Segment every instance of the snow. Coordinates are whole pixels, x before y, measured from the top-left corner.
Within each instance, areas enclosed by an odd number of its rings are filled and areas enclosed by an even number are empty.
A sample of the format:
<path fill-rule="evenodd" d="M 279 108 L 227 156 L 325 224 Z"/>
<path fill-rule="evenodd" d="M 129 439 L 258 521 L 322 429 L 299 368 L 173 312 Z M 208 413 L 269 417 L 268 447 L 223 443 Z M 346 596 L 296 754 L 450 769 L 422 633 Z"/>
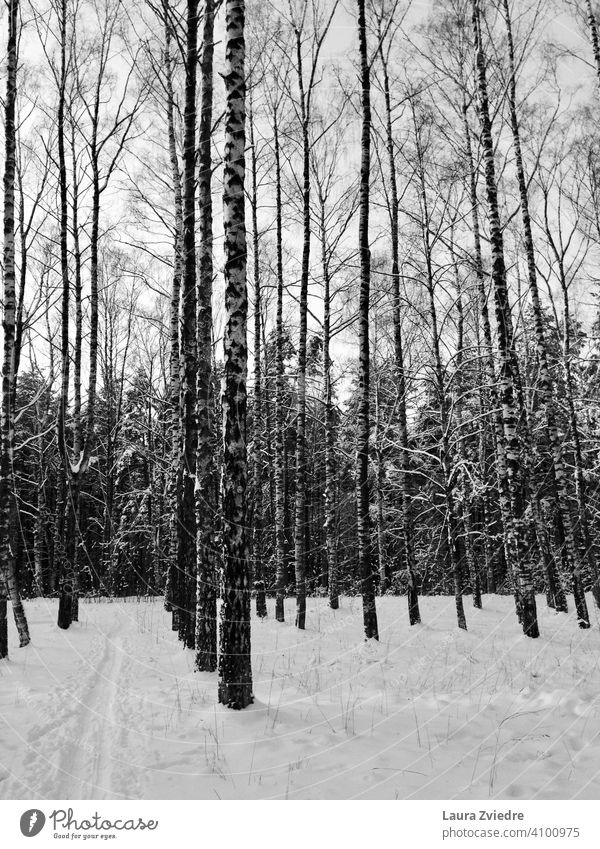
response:
<path fill-rule="evenodd" d="M 529 640 L 520 633 L 510 597 L 484 597 L 484 611 L 467 610 L 469 632 L 455 628 L 453 600 L 446 597 L 421 598 L 422 626 L 408 627 L 405 598 L 378 598 L 381 643 L 363 642 L 360 599 L 343 598 L 339 611 L 330 611 L 325 599 L 309 599 L 306 632 L 294 628 L 294 599 L 286 600 L 286 624 L 274 622 L 273 600 L 269 600 L 269 619 L 253 621 L 254 706 L 238 713 L 216 704 L 216 674 L 193 672 L 193 652 L 181 649 L 160 600 L 80 602 L 80 621 L 64 632 L 56 629 L 56 601 L 39 599 L 26 605 L 34 642 L 22 650 L 12 643 L 9 662 L 0 661 L 0 797 L 4 799 L 403 798 L 441 799 L 600 798 L 600 630 L 591 597 L 592 631 L 578 630 L 573 614 L 553 614 L 539 597 L 541 639 Z"/>

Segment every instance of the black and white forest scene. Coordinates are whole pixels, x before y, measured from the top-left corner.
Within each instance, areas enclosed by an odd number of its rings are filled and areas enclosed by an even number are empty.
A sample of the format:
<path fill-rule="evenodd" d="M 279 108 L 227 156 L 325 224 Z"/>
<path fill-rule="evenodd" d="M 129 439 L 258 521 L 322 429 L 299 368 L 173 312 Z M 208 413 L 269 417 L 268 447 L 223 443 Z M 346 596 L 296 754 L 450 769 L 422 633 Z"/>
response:
<path fill-rule="evenodd" d="M 0 800 L 487 800 L 499 806 L 520 800 L 597 800 L 600 791 L 600 3 L 585 0 L 4 0 L 0 16 L 2 209 L 0 516 Z"/>

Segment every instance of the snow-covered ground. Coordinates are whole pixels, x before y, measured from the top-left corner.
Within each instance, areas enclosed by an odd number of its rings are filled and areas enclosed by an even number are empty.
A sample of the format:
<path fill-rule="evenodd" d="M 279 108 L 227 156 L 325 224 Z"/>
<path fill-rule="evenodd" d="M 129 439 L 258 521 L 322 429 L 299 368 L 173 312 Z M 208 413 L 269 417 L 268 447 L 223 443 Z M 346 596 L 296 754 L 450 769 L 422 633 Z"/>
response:
<path fill-rule="evenodd" d="M 365 644 L 361 636 L 361 600 L 344 598 L 339 611 L 331 611 L 324 599 L 309 599 L 306 632 L 294 628 L 294 599 L 286 601 L 286 624 L 275 623 L 271 601 L 267 621 L 253 620 L 254 706 L 242 712 L 229 711 L 216 703 L 216 675 L 193 673 L 193 653 L 180 648 L 160 601 L 80 603 L 80 623 L 63 633 L 56 628 L 56 602 L 41 599 L 26 605 L 34 642 L 24 650 L 12 644 L 10 662 L 0 661 L 0 799 L 200 798 L 600 798 L 600 630 L 591 597 L 592 631 L 579 631 L 572 615 L 552 614 L 539 597 L 541 639 L 531 641 L 520 634 L 510 597 L 485 597 L 482 612 L 467 608 L 469 633 L 455 628 L 453 599 L 442 597 L 421 598 L 423 625 L 408 627 L 405 598 L 378 598 L 380 644 Z"/>

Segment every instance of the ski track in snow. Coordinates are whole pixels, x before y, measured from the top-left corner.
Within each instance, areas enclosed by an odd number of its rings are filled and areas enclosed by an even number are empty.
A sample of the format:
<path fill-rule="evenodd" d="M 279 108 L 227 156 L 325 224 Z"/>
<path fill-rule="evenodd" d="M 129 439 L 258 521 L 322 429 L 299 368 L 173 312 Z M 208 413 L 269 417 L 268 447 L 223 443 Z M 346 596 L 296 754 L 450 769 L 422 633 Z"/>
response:
<path fill-rule="evenodd" d="M 193 672 L 193 652 L 182 650 L 160 601 L 80 603 L 80 621 L 64 632 L 55 628 L 56 602 L 42 599 L 27 603 L 33 642 L 23 650 L 11 644 L 9 662 L 0 662 L 0 798 L 104 799 L 118 798 L 597 798 L 600 793 L 600 636 L 596 610 L 593 630 L 580 632 L 572 615 L 554 615 L 539 601 L 542 638 L 530 641 L 519 633 L 510 598 L 486 597 L 484 611 L 468 611 L 469 632 L 459 632 L 454 624 L 452 598 L 422 598 L 423 626 L 408 627 L 404 598 L 378 599 L 381 641 L 377 646 L 362 641 L 360 599 L 345 599 L 339 611 L 330 611 L 325 599 L 310 599 L 306 632 L 298 632 L 293 625 L 294 599 L 286 600 L 286 624 L 274 622 L 271 601 L 268 621 L 253 620 L 254 705 L 240 713 L 216 705 L 216 675 Z"/>
<path fill-rule="evenodd" d="M 8 798 L 24 795 L 16 791 L 24 786 L 44 798 L 102 799 L 108 796 L 130 798 L 133 794 L 131 784 L 121 793 L 118 788 L 127 769 L 126 765 L 128 724 L 132 713 L 128 708 L 127 697 L 131 668 L 128 639 L 120 632 L 123 626 L 116 616 L 106 632 L 99 632 L 93 638 L 88 652 L 79 655 L 74 669 L 63 683 L 40 700 L 40 712 L 46 721 L 36 721 L 22 739 L 26 752 L 22 781 L 16 775 L 8 784 Z M 58 676 L 49 665 L 47 672 L 55 683 Z M 78 622 L 72 626 L 71 637 L 79 626 Z M 76 638 L 70 644 L 76 646 Z"/>

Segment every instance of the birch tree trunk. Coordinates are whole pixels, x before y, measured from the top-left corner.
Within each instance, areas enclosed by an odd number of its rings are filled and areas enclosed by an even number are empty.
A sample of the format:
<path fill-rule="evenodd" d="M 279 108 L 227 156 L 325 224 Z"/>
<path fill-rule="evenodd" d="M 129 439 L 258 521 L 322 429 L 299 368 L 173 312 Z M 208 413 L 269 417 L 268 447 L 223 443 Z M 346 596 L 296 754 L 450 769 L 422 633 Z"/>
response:
<path fill-rule="evenodd" d="M 473 604 L 476 609 L 482 609 L 481 587 L 478 566 L 474 555 L 472 531 L 472 516 L 473 506 L 471 482 L 467 469 L 468 456 L 467 458 L 464 412 L 463 407 L 463 387 L 462 372 L 464 360 L 465 313 L 464 308 L 462 287 L 459 270 L 454 248 L 454 223 L 451 227 L 450 252 L 454 272 L 456 289 L 457 331 L 456 371 L 454 379 L 454 407 L 458 436 L 458 451 L 462 467 L 461 478 L 461 504 L 460 517 L 462 521 L 464 532 L 464 545 L 465 557 L 471 588 Z"/>
<path fill-rule="evenodd" d="M 477 195 L 477 178 L 472 147 L 466 100 L 463 98 L 462 110 L 466 152 L 469 172 L 469 186 L 474 253 L 474 261 L 479 303 L 479 311 L 483 333 L 483 371 L 488 385 L 486 394 L 489 398 L 489 405 L 492 410 L 492 428 L 496 458 L 496 473 L 503 538 L 507 562 L 509 554 L 508 529 L 510 525 L 510 509 L 505 457 L 506 453 L 501 413 L 496 388 L 496 377 L 493 356 L 493 347 L 491 326 L 488 307 L 482 252 L 479 213 L 479 203 Z M 482 403 L 485 407 L 488 398 L 482 398 Z M 485 478 L 486 470 L 484 465 L 482 474 Z M 494 586 L 496 576 L 492 576 Z"/>
<path fill-rule="evenodd" d="M 557 264 L 563 304 L 563 325 L 562 329 L 563 365 L 569 425 L 573 442 L 573 456 L 576 499 L 583 547 L 592 585 L 592 591 L 596 605 L 600 608 L 600 577 L 590 530 L 588 500 L 587 500 L 583 460 L 578 419 L 575 403 L 574 381 L 571 366 L 571 323 L 568 284 L 564 261 L 564 254 L 551 234 L 548 218 L 548 198 L 546 194 L 544 202 L 545 208 L 545 224 L 546 234 Z"/>
<path fill-rule="evenodd" d="M 71 207 L 74 273 L 75 317 L 75 344 L 73 370 L 73 458 L 77 464 L 83 447 L 81 390 L 83 325 L 82 294 L 83 290 L 79 216 L 79 182 L 77 170 L 77 154 L 75 140 L 75 125 L 71 115 L 71 146 L 72 194 Z M 71 602 L 71 621 L 78 621 L 78 585 L 79 527 L 78 519 L 80 514 L 79 490 L 75 502 L 72 494 L 69 510 L 74 512 L 73 569 L 74 579 L 73 596 Z"/>
<path fill-rule="evenodd" d="M 4 191 L 4 245 L 3 252 L 4 274 L 3 299 L 3 343 L 2 388 L 0 440 L 0 658 L 8 656 L 6 589 L 11 599 L 21 647 L 30 643 L 27 621 L 21 601 L 15 572 L 11 565 L 14 561 L 13 542 L 11 538 L 10 518 L 11 504 L 14 497 L 12 477 L 13 468 L 14 424 L 14 408 L 12 395 L 16 322 L 15 216 L 16 123 L 15 119 L 17 88 L 17 71 L 18 57 L 17 28 L 19 9 L 18 0 L 10 0 L 8 7 L 7 78 L 5 106 L 5 150 Z"/>
<path fill-rule="evenodd" d="M 89 298 L 88 371 L 85 439 L 81 433 L 80 408 L 78 412 L 78 429 L 68 470 L 69 496 L 67 530 L 72 551 L 68 559 L 68 578 L 60 595 L 59 617 L 65 625 L 78 619 L 79 556 L 85 549 L 80 512 L 82 491 L 89 467 L 95 440 L 95 424 L 98 364 L 99 313 L 101 196 L 106 189 L 130 128 L 133 114 L 122 117 L 118 113 L 112 129 L 104 135 L 102 127 L 102 112 L 105 101 L 102 87 L 108 76 L 107 64 L 117 23 L 117 7 L 102 20 L 97 47 L 97 74 L 90 89 L 92 93 L 90 102 L 86 102 L 84 78 L 85 72 L 77 66 L 78 57 L 76 43 L 71 46 L 73 62 L 77 75 L 78 92 L 85 104 L 85 109 L 90 121 L 89 134 L 86 139 L 91 173 L 90 289 Z M 78 292 L 76 302 L 77 321 L 76 334 L 79 338 L 79 347 L 74 389 L 79 405 L 81 401 L 81 259 L 78 234 L 74 238 Z M 101 156 L 106 143 L 116 132 L 120 133 L 117 149 L 107 170 L 102 174 Z M 78 180 L 74 172 L 73 179 L 76 190 L 74 198 L 74 212 L 78 201 Z"/>
<path fill-rule="evenodd" d="M 180 339 L 181 371 L 182 440 L 180 455 L 180 497 L 178 505 L 178 543 L 177 548 L 180 607 L 179 614 L 179 635 L 185 646 L 193 649 L 195 644 L 196 574 L 196 513 L 195 508 L 196 458 L 198 439 L 197 424 L 197 339 L 196 335 L 197 307 L 195 230 L 196 214 L 196 86 L 198 15 L 198 0 L 186 0 L 185 95 L 183 167 L 183 228 L 182 309 Z"/>
<path fill-rule="evenodd" d="M 595 14 L 594 13 L 591 0 L 585 0 L 588 25 L 590 33 L 590 38 L 598 82 L 600 86 L 600 41 L 598 33 L 598 26 Z"/>
<path fill-rule="evenodd" d="M 36 405 L 37 431 L 37 449 L 38 453 L 37 472 L 38 476 L 36 512 L 34 532 L 34 564 L 35 592 L 37 596 L 44 596 L 43 556 L 45 539 L 45 532 L 47 520 L 46 507 L 46 470 L 44 456 L 45 445 L 44 432 L 48 423 L 48 409 L 47 396 L 45 392 Z"/>
<path fill-rule="evenodd" d="M 370 145 L 371 137 L 370 72 L 367 50 L 367 41 L 365 11 L 365 0 L 358 0 L 358 35 L 359 45 L 362 122 L 359 203 L 359 229 L 358 236 L 360 263 L 359 326 L 358 333 L 359 355 L 359 372 L 356 473 L 357 483 L 357 502 L 358 564 L 361 581 L 365 637 L 379 640 L 375 596 L 375 590 L 371 548 L 369 471 L 370 412 L 369 408 L 370 380 L 369 322 L 370 294 L 369 198 L 370 190 Z"/>
<path fill-rule="evenodd" d="M 573 442 L 573 454 L 575 478 L 575 492 L 584 551 L 590 575 L 592 592 L 596 606 L 600 608 L 600 578 L 589 522 L 589 511 L 585 479 L 583 471 L 583 459 L 577 414 L 575 406 L 573 379 L 570 361 L 570 319 L 568 291 L 565 280 L 562 266 L 560 275 L 563 297 L 563 310 L 564 314 L 563 329 L 563 356 L 569 425 Z"/>
<path fill-rule="evenodd" d="M 177 506 L 181 497 L 180 490 L 179 459 L 181 447 L 180 365 L 179 334 L 182 266 L 183 208 L 179 159 L 177 151 L 175 128 L 175 104 L 173 88 L 173 62 L 171 54 L 171 25 L 168 12 L 168 3 L 164 4 L 165 52 L 164 60 L 165 70 L 166 107 L 169 155 L 173 188 L 174 216 L 173 276 L 172 280 L 169 317 L 170 321 L 169 388 L 170 399 L 170 463 L 167 482 L 167 490 L 170 509 L 169 534 L 169 555 L 165 591 L 165 607 L 173 614 L 173 630 L 179 630 L 179 591 L 177 550 L 178 546 L 177 521 Z"/>
<path fill-rule="evenodd" d="M 259 238 L 258 221 L 257 170 L 257 157 L 254 130 L 254 117 L 252 107 L 252 97 L 250 97 L 249 119 L 251 164 L 251 191 L 250 195 L 252 230 L 254 292 L 254 381 L 253 452 L 253 488 L 252 555 L 254 570 L 254 584 L 256 596 L 256 614 L 260 619 L 267 616 L 263 561 L 263 517 L 262 488 L 263 480 L 262 467 L 263 435 L 262 431 L 264 414 L 262 392 L 261 353 L 261 296 Z"/>
<path fill-rule="evenodd" d="M 449 416 L 443 368 L 440 349 L 440 342 L 429 236 L 429 218 L 425 190 L 423 164 L 420 163 L 420 174 L 423 210 L 424 214 L 423 237 L 427 272 L 426 276 L 429 305 L 434 360 L 435 382 L 437 391 L 441 433 L 440 446 L 440 463 L 442 470 L 442 483 L 445 503 L 448 546 L 453 579 L 455 603 L 458 627 L 467 631 L 467 626 L 462 593 L 462 550 L 460 542 L 460 526 L 454 490 L 449 438 Z"/>
<path fill-rule="evenodd" d="M 376 471 L 376 491 L 375 495 L 376 509 L 377 560 L 379 575 L 379 591 L 382 596 L 387 592 L 390 584 L 390 573 L 386 550 L 386 533 L 384 511 L 384 501 L 385 471 L 383 455 L 383 431 L 381 419 L 380 386 L 375 360 L 374 368 L 375 392 L 375 410 L 374 447 Z M 373 349 L 377 350 L 377 336 L 375 336 Z"/>
<path fill-rule="evenodd" d="M 89 369 L 87 393 L 86 439 L 78 447 L 78 453 L 73 452 L 73 463 L 71 467 L 71 501 L 70 510 L 73 514 L 73 550 L 72 563 L 73 585 L 70 602 L 71 621 L 78 621 L 79 552 L 83 547 L 82 522 L 80 514 L 81 502 L 81 492 L 89 464 L 94 442 L 96 393 L 98 357 L 98 329 L 99 325 L 98 304 L 99 274 L 100 202 L 101 194 L 97 142 L 97 134 L 100 102 L 98 97 L 95 106 L 95 118 L 93 126 L 91 154 L 92 162 L 92 223 L 90 239 L 90 286 L 89 313 L 90 317 L 89 338 Z"/>
<path fill-rule="evenodd" d="M 222 480 L 224 560 L 223 577 L 223 596 L 220 613 L 219 702 L 233 709 L 242 709 L 252 703 L 250 608 L 250 581 L 246 527 L 247 462 L 246 439 L 247 379 L 247 259 L 244 182 L 245 174 L 245 0 L 226 0 L 226 30 L 224 77 L 226 94 L 223 198 L 225 303 L 223 413 L 223 471 Z"/>
<path fill-rule="evenodd" d="M 492 274 L 500 360 L 500 398 L 506 457 L 506 471 L 510 504 L 506 506 L 507 536 L 510 552 L 509 563 L 514 563 L 523 632 L 534 639 L 539 636 L 532 570 L 525 547 L 525 506 L 523 496 L 522 447 L 518 432 L 518 425 L 521 418 L 518 404 L 516 359 L 514 349 L 512 319 L 508 297 L 503 235 L 500 221 L 491 126 L 487 88 L 486 69 L 481 36 L 479 0 L 471 0 L 476 59 L 476 76 L 486 188 L 492 260 Z M 504 475 L 504 469 L 500 469 L 500 477 Z"/>
<path fill-rule="evenodd" d="M 325 201 L 320 191 L 319 203 L 320 211 L 320 220 L 321 256 L 324 287 L 323 350 L 323 359 L 325 418 L 325 534 L 328 576 L 329 606 L 333 609 L 339 609 L 339 588 L 337 555 L 336 522 L 337 503 L 336 494 L 336 471 L 335 428 L 332 397 L 330 344 L 331 338 L 331 283 L 327 253 L 327 238 L 325 218 Z"/>
<path fill-rule="evenodd" d="M 493 352 L 492 334 L 488 308 L 482 255 L 477 190 L 477 181 L 472 148 L 466 101 L 463 99 L 463 118 L 467 158 L 468 162 L 472 225 L 474 244 L 474 260 L 479 296 L 479 307 L 483 332 L 483 365 L 488 386 L 485 394 L 489 396 L 489 406 L 492 410 L 492 428 L 496 458 L 496 472 L 503 537 L 504 557 L 515 597 L 517 613 L 520 619 L 520 605 L 509 532 L 511 525 L 511 514 L 508 475 L 506 461 L 506 448 L 501 407 L 497 389 Z M 552 585 L 554 604 L 557 610 L 566 611 L 566 598 L 560 584 L 554 562 L 544 540 L 544 529 L 536 522 L 535 527 L 537 543 L 545 566 L 548 587 Z M 492 582 L 495 586 L 495 575 Z"/>
<path fill-rule="evenodd" d="M 68 191 L 65 146 L 65 118 L 67 67 L 67 13 L 66 0 L 60 0 L 58 11 L 58 20 L 60 51 L 60 64 L 57 124 L 57 137 L 59 176 L 59 224 L 61 283 L 62 287 L 61 302 L 61 381 L 58 405 L 57 438 L 60 460 L 57 490 L 55 552 L 58 567 L 60 599 L 57 624 L 60 629 L 68 629 L 72 621 L 72 603 L 75 579 L 72 560 L 68 556 L 68 538 L 66 518 L 68 509 L 67 496 L 70 489 L 70 464 L 66 423 L 68 404 L 70 365 L 69 342 L 69 313 L 70 291 L 68 256 Z"/>
<path fill-rule="evenodd" d="M 380 57 L 382 65 L 386 124 L 386 145 L 388 161 L 390 234 L 392 251 L 392 287 L 395 365 L 397 378 L 398 404 L 398 431 L 400 452 L 399 501 L 401 522 L 400 539 L 400 568 L 406 573 L 409 621 L 410 625 L 418 624 L 421 620 L 419 607 L 418 588 L 413 549 L 413 530 L 410 509 L 408 435 L 406 404 L 407 389 L 403 350 L 400 277 L 399 226 L 399 206 L 394 139 L 392 125 L 391 97 L 387 58 L 384 54 L 382 41 L 380 44 Z"/>
<path fill-rule="evenodd" d="M 7 606 L 7 593 L 6 582 L 3 573 L 0 577 L 0 659 L 7 658 L 8 656 L 8 629 Z"/>
<path fill-rule="evenodd" d="M 555 505 L 555 517 L 558 540 L 565 574 L 571 574 L 573 591 L 579 627 L 585 629 L 591 627 L 581 575 L 581 566 L 576 545 L 567 489 L 567 476 L 557 424 L 553 383 L 548 362 L 548 353 L 539 293 L 527 185 L 522 153 L 520 128 L 517 111 L 516 75 L 512 26 L 508 0 L 503 0 L 503 10 L 506 24 L 509 74 L 508 97 L 525 247 L 527 262 L 529 292 L 532 307 L 538 364 L 540 395 L 545 414 L 546 428 L 550 445 L 552 464 L 552 486 Z"/>
<path fill-rule="evenodd" d="M 276 620 L 282 623 L 285 619 L 284 608 L 285 589 L 287 578 L 286 559 L 287 555 L 286 536 L 285 424 L 285 415 L 283 407 L 284 381 L 283 328 L 283 292 L 284 288 L 283 269 L 282 225 L 281 157 L 278 125 L 279 117 L 276 107 L 273 114 L 273 129 L 275 164 L 276 210 L 277 297 L 276 316 L 276 372 L 275 395 L 275 537 L 276 559 Z"/>
<path fill-rule="evenodd" d="M 302 189 L 303 231 L 299 309 L 299 328 L 296 425 L 296 490 L 294 524 L 294 546 L 296 609 L 296 628 L 305 629 L 306 609 L 306 448 L 306 382 L 308 291 L 311 235 L 309 114 L 307 108 L 304 86 L 301 39 L 300 32 L 296 29 L 296 46 L 298 79 L 300 94 L 301 124 L 303 164 Z"/>
<path fill-rule="evenodd" d="M 431 342 L 433 357 L 434 382 L 440 419 L 441 438 L 439 444 L 439 458 L 442 474 L 442 486 L 445 503 L 447 538 L 453 581 L 458 628 L 467 630 L 467 626 L 462 593 L 462 549 L 460 535 L 460 524 L 454 489 L 449 433 L 450 415 L 446 393 L 446 384 L 440 346 L 440 330 L 437 316 L 436 295 L 436 287 L 433 269 L 431 223 L 425 173 L 426 166 L 419 121 L 413 99 L 411 104 L 416 153 L 416 175 L 418 182 L 418 197 L 421 210 L 421 234 L 425 263 L 425 283 L 427 290 L 431 332 Z"/>
<path fill-rule="evenodd" d="M 80 231 L 79 218 L 79 183 L 77 169 L 77 152 L 75 140 L 75 124 L 71 118 L 71 151 L 72 191 L 71 212 L 74 266 L 75 334 L 75 339 L 73 361 L 73 374 L 74 378 L 72 415 L 73 421 L 73 455 L 77 458 L 82 448 L 83 440 L 81 414 L 81 391 L 83 316 L 82 299 L 83 287 L 81 269 Z"/>
<path fill-rule="evenodd" d="M 214 671 L 217 667 L 217 631 L 216 626 L 217 574 L 215 553 L 216 541 L 216 482 L 215 451 L 216 445 L 213 408 L 212 337 L 213 234 L 211 131 L 212 127 L 213 93 L 214 25 L 216 6 L 214 0 L 205 0 L 204 9 L 202 58 L 201 63 L 201 109 L 199 133 L 199 150 L 198 197 L 200 226 L 197 334 L 198 339 L 197 403 L 198 407 L 198 440 L 196 464 L 197 586 L 196 615 L 196 669 L 200 671 Z"/>

